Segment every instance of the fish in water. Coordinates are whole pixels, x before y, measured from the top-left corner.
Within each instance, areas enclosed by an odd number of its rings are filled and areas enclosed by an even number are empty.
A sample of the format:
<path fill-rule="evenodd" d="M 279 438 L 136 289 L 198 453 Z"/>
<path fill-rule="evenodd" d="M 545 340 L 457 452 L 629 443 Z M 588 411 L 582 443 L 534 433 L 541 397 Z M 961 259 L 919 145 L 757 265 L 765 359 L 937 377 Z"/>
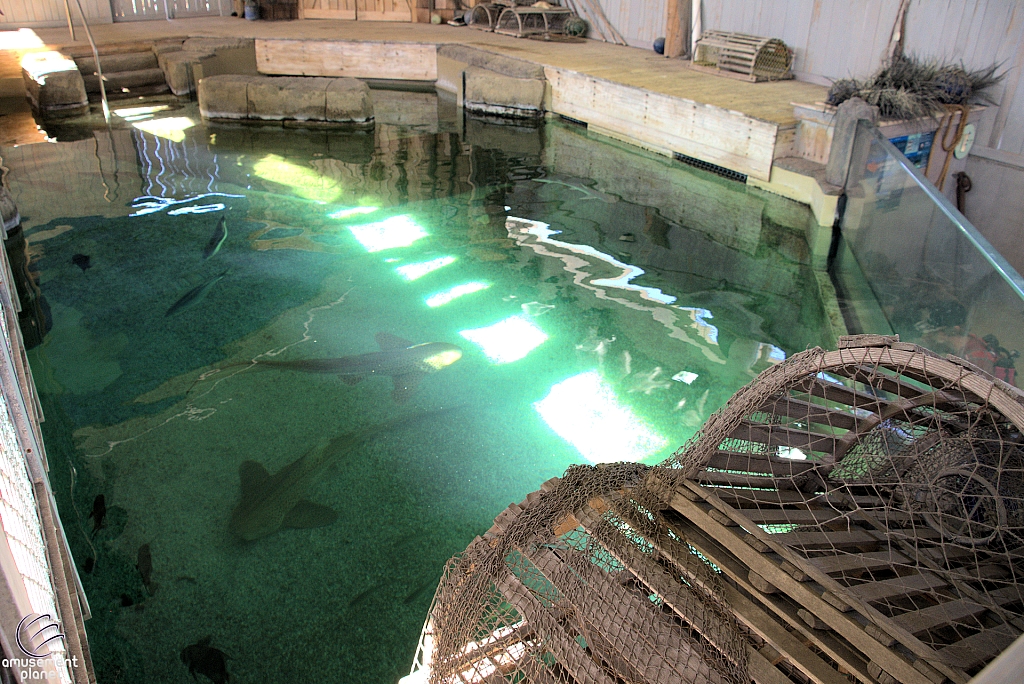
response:
<path fill-rule="evenodd" d="M 72 256 L 71 261 L 72 264 L 80 267 L 83 272 L 91 267 L 91 257 L 88 255 L 77 253 Z"/>
<path fill-rule="evenodd" d="M 203 675 L 215 684 L 225 684 L 230 678 L 226 668 L 227 655 L 222 651 L 211 646 L 212 636 L 207 636 L 182 650 L 180 656 L 181 660 L 189 669 L 189 673 L 198 681 L 197 674 Z"/>
<path fill-rule="evenodd" d="M 403 604 L 409 605 L 415 602 L 429 589 L 436 588 L 440 578 L 436 576 L 422 583 L 412 590 L 403 600 Z"/>
<path fill-rule="evenodd" d="M 225 217 L 221 217 L 219 220 L 213 233 L 203 252 L 203 259 L 207 259 L 215 255 L 219 250 L 227 237 L 226 221 Z"/>
<path fill-rule="evenodd" d="M 107 513 L 107 509 L 105 503 L 105 497 L 102 493 L 95 497 L 92 510 L 88 517 L 93 520 L 93 528 L 92 537 L 94 537 L 99 530 L 104 527 L 104 520 Z"/>
<path fill-rule="evenodd" d="M 390 375 L 393 379 L 394 389 L 392 395 L 395 401 L 400 403 L 406 401 L 415 389 L 423 375 L 441 370 L 459 360 L 463 351 L 455 345 L 439 342 L 432 342 L 414 345 L 410 341 L 385 333 L 378 333 L 376 339 L 381 351 L 337 358 L 305 359 L 286 361 L 256 360 L 255 365 L 262 367 L 316 373 L 337 375 L 347 384 L 356 384 L 368 375 Z"/>
<path fill-rule="evenodd" d="M 173 304 L 165 313 L 166 318 L 186 309 L 202 300 L 214 285 L 229 273 L 229 269 L 212 277 L 205 282 L 189 291 Z"/>
<path fill-rule="evenodd" d="M 378 434 L 432 414 L 418 414 L 343 434 L 317 446 L 272 475 L 257 461 L 245 461 L 239 468 L 241 494 L 239 503 L 233 511 L 229 523 L 229 532 L 240 540 L 253 541 L 270 535 L 283 528 L 313 528 L 331 525 L 339 515 L 331 508 L 306 500 L 306 492 L 313 483 L 319 481 L 322 472 L 333 462 L 350 453 L 361 444 Z"/>
<path fill-rule="evenodd" d="M 151 550 L 149 544 L 144 544 L 138 549 L 137 562 L 136 566 L 140 574 L 143 583 L 150 595 L 154 594 L 158 587 L 157 583 L 152 581 L 153 566 Z"/>

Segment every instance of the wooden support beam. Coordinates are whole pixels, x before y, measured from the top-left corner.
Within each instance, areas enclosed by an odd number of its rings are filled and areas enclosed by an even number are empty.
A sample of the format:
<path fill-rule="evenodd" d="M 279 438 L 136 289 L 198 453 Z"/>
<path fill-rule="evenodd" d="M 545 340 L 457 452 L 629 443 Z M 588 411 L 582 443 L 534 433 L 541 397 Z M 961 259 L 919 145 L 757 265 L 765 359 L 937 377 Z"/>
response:
<path fill-rule="evenodd" d="M 690 31 L 691 0 L 666 0 L 666 30 L 664 52 L 665 58 L 677 58 L 688 52 L 690 41 L 689 37 Z"/>

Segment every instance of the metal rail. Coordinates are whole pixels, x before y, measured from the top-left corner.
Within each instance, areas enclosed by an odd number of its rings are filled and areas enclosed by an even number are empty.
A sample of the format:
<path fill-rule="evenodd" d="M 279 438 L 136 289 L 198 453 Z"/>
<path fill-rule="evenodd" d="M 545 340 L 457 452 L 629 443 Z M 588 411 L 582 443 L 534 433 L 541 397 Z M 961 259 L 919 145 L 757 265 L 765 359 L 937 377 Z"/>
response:
<path fill-rule="evenodd" d="M 80 0 L 76 0 L 76 4 L 79 10 L 84 28 L 93 53 L 100 88 L 102 107 L 105 122 L 109 124 L 110 118 L 110 113 L 100 61 L 97 47 L 92 35 Z M 74 38 L 73 25 L 72 27 L 72 38 Z M 69 13 L 69 26 L 71 17 Z"/>

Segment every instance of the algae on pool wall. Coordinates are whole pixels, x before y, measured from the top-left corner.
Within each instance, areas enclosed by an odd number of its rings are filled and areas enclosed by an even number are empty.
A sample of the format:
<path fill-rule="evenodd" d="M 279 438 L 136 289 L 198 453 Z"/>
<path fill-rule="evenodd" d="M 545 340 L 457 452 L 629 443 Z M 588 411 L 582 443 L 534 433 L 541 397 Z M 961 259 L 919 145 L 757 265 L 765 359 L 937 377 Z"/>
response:
<path fill-rule="evenodd" d="M 93 140 L 116 141 L 97 158 L 94 144 L 57 145 L 64 157 L 13 155 L 10 180 L 14 187 L 73 168 L 97 196 L 48 204 L 45 185 L 25 190 L 18 206 L 35 219 L 27 233 L 41 292 L 59 324 L 31 359 L 48 420 L 44 425 L 57 502 L 78 564 L 94 611 L 88 627 L 100 681 L 183 682 L 202 645 L 224 653 L 232 680 L 380 682 L 406 674 L 432 592 L 445 560 L 490 526 L 497 513 L 573 463 L 632 452 L 649 463 L 667 456 L 740 386 L 784 355 L 821 342 L 821 314 L 799 224 L 801 209 L 729 181 L 555 125 L 505 127 L 482 121 L 432 120 L 428 100 L 417 93 L 417 118 L 381 117 L 374 131 L 351 133 L 195 125 L 179 143 L 116 125 Z M 458 347 L 458 358 L 435 373 L 412 367 L 388 374 L 369 362 L 385 338 Z M 273 533 L 248 542 L 230 533 L 232 513 L 257 492 L 280 497 L 274 515 L 287 507 Z M 645 426 L 609 453 L 566 426 L 582 417 Z M 289 373 L 287 363 L 307 368 L 325 359 L 363 359 L 365 375 Z M 102 493 L 109 522 L 94 533 L 86 514 Z M 203 254 L 221 218 L 227 233 L 215 254 Z M 331 443 L 339 449 L 303 470 L 304 457 Z M 208 283 L 202 297 L 168 317 L 175 302 Z M 87 244 L 91 267 L 83 270 L 72 260 Z M 95 357 L 92 366 L 73 365 L 82 352 Z"/>

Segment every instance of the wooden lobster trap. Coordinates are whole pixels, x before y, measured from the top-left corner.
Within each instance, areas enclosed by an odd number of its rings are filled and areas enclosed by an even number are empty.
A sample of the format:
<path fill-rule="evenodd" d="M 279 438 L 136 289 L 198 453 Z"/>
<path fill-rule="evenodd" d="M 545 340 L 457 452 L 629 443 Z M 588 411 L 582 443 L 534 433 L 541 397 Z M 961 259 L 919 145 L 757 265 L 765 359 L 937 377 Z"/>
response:
<path fill-rule="evenodd" d="M 697 70 L 753 82 L 793 79 L 792 69 L 793 53 L 782 40 L 737 33 L 710 30 L 704 32 L 702 38 L 697 42 L 694 58 L 689 66 Z"/>
<path fill-rule="evenodd" d="M 807 350 L 768 370 L 734 395 L 693 440 L 656 468 L 631 463 L 574 467 L 498 516 L 493 527 L 448 564 L 423 634 L 431 657 L 418 659 L 421 677 L 435 683 L 518 682 L 640 682 L 937 684 L 966 682 L 1024 632 L 1024 487 L 1024 394 L 958 359 L 944 358 L 891 336 L 842 337 L 837 351 Z"/>
<path fill-rule="evenodd" d="M 495 0 L 491 2 L 486 2 L 475 5 L 465 15 L 465 19 L 468 26 L 479 30 L 490 31 L 494 30 L 502 13 L 510 7 L 527 6 L 532 4 L 534 0 Z"/>

